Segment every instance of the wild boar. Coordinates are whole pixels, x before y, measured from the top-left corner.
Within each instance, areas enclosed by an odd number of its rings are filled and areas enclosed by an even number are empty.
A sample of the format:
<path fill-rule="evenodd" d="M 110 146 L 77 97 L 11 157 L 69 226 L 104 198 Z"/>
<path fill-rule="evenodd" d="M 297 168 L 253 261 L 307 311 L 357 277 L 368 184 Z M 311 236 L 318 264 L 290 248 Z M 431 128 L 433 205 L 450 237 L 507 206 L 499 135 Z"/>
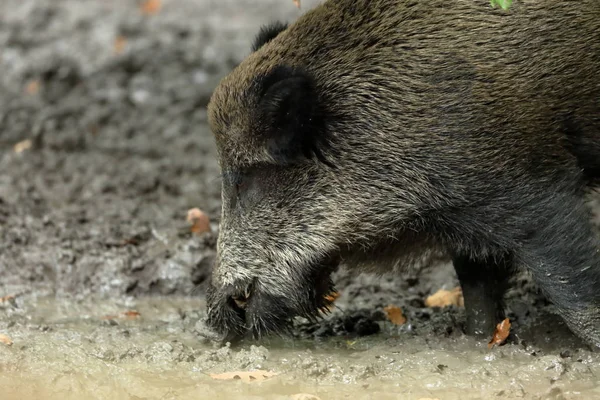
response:
<path fill-rule="evenodd" d="M 509 277 L 520 268 L 527 269 L 574 333 L 600 347 L 600 243 L 593 230 L 584 197 L 600 179 L 600 2 L 596 0 L 519 0 L 507 11 L 492 9 L 488 0 L 328 0 L 288 26 L 278 23 L 260 30 L 251 54 L 217 85 L 209 105 L 209 120 L 215 137 L 222 171 L 222 214 L 216 259 L 207 296 L 209 325 L 227 338 L 283 332 L 295 315 L 314 319 L 328 303 L 327 294 L 332 290 L 331 273 L 341 261 L 350 268 L 408 269 L 417 255 L 431 249 L 451 256 L 464 294 L 468 333 L 490 333 L 503 314 L 502 301 Z"/>

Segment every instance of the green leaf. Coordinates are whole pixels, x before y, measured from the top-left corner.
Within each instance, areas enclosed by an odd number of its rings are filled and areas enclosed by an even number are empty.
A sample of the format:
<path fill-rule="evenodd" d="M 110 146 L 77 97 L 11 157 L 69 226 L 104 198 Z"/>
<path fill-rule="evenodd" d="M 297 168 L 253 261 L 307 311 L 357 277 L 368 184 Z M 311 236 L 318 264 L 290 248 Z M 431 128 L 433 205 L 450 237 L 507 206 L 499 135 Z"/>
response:
<path fill-rule="evenodd" d="M 491 6 L 495 8 L 497 6 L 501 7 L 504 10 L 508 10 L 512 3 L 512 0 L 490 0 L 490 2 Z"/>

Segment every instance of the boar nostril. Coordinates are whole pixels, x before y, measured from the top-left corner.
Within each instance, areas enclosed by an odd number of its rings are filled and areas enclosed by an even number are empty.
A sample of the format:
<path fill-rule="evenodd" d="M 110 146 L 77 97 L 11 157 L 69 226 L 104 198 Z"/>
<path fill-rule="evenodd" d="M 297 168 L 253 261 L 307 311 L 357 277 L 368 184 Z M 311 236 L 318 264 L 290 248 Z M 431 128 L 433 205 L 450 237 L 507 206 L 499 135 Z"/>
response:
<path fill-rule="evenodd" d="M 235 296 L 231 296 L 231 298 L 240 309 L 245 309 L 245 306 L 246 308 L 248 298 L 240 295 L 233 295 Z"/>
<path fill-rule="evenodd" d="M 228 298 L 229 303 L 234 307 L 238 309 L 238 311 L 243 311 L 245 310 L 253 292 L 254 282 L 251 282 L 244 287 L 240 285 L 230 292 L 231 293 Z"/>
<path fill-rule="evenodd" d="M 243 292 L 244 293 L 238 293 L 231 296 L 231 299 L 240 309 L 244 310 L 246 307 L 251 294 L 251 289 L 249 285 Z"/>

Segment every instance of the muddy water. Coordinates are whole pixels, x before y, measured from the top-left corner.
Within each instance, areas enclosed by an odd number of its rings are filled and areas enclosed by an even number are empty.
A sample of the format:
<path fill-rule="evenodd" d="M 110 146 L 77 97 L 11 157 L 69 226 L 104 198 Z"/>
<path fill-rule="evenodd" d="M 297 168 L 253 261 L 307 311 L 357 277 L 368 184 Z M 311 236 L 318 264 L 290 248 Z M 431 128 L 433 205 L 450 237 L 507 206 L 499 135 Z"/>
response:
<path fill-rule="evenodd" d="M 598 355 L 575 347 L 555 353 L 530 346 L 514 343 L 489 350 L 485 342 L 458 335 L 447 337 L 413 335 L 409 328 L 382 324 L 382 332 L 376 335 L 350 338 L 342 336 L 319 341 L 286 339 L 279 342 L 243 345 L 239 348 L 220 347 L 202 340 L 196 332 L 201 323 L 203 300 L 187 298 L 152 298 L 97 300 L 37 299 L 25 296 L 1 304 L 0 331 L 14 340 L 12 346 L 0 345 L 0 399 L 288 399 L 299 393 L 311 394 L 323 399 L 417 399 L 424 398 L 455 399 L 524 398 L 557 399 L 600 399 L 600 361 Z M 222 381 L 212 379 L 209 374 L 231 371 L 249 371 L 256 369 L 277 372 L 277 376 L 261 382 Z M 123 312 L 136 309 L 140 316 L 125 317 Z"/>
<path fill-rule="evenodd" d="M 0 296 L 23 293 L 13 301 L 0 302 L 0 333 L 13 339 L 13 346 L 0 345 L 0 399 L 286 399 L 303 392 L 324 399 L 512 399 L 600 399 L 600 358 L 572 336 L 527 279 L 517 279 L 506 301 L 514 330 L 505 346 L 488 350 L 486 338 L 478 341 L 463 336 L 464 309 L 427 310 L 422 299 L 441 288 L 451 289 L 458 284 L 450 264 L 432 265 L 415 274 L 380 277 L 338 275 L 335 281 L 342 294 L 332 315 L 318 326 L 299 323 L 290 339 L 244 345 L 240 348 L 219 347 L 202 339 L 203 286 L 213 259 L 220 206 L 220 184 L 213 140 L 207 125 L 205 105 L 216 82 L 249 52 L 250 43 L 259 26 L 278 18 L 290 22 L 320 1 L 304 0 L 300 11 L 289 0 L 165 0 L 157 15 L 141 15 L 137 0 L 1 0 L 0 15 Z M 187 209 L 198 206 L 211 217 L 215 230 L 204 237 L 193 237 L 184 222 Z M 215 381 L 209 374 L 254 369 L 271 370 L 279 375 L 263 382 Z M 391 303 L 401 307 L 409 321 L 399 328 L 386 321 L 382 309 Z M 14 145 L 29 140 L 33 147 L 17 154 Z M 121 313 L 136 309 L 141 317 L 126 319 Z M 600 216 L 600 200 L 595 201 L 596 216 Z"/>

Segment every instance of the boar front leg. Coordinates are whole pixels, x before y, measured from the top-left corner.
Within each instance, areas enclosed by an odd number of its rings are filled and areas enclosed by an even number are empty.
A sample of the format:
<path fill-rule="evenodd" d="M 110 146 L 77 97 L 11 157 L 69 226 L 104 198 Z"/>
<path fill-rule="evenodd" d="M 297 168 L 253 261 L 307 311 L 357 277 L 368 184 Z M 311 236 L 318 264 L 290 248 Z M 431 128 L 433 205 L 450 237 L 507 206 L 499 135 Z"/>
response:
<path fill-rule="evenodd" d="M 504 318 L 503 297 L 507 288 L 507 283 L 512 273 L 512 263 L 505 258 L 499 259 L 492 259 L 474 260 L 468 256 L 455 255 L 452 260 L 463 292 L 466 314 L 466 321 L 465 332 L 470 335 L 484 335 L 489 336 L 493 334 L 496 324 Z"/>

